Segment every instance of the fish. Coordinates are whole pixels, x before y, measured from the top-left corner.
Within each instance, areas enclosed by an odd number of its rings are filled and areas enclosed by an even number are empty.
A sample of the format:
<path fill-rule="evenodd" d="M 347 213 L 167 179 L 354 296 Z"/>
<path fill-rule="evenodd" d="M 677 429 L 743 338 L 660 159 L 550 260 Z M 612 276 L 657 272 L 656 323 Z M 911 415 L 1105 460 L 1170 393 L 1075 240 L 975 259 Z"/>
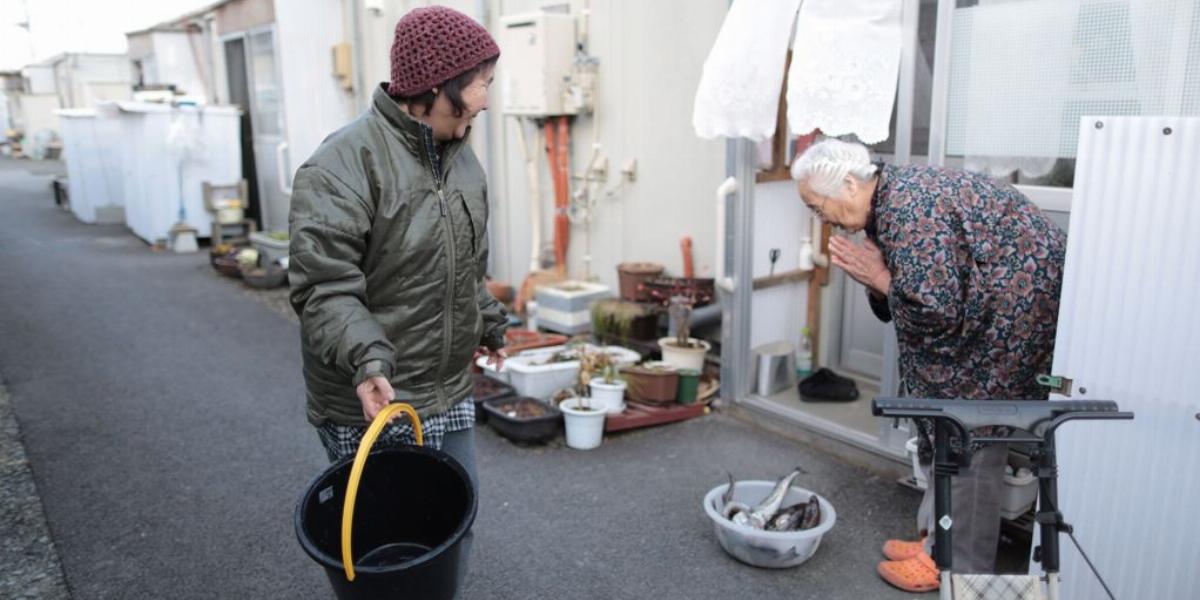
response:
<path fill-rule="evenodd" d="M 784 499 L 794 480 L 801 474 L 807 474 L 806 470 L 798 466 L 791 473 L 780 480 L 766 498 L 753 508 L 732 499 L 736 483 L 728 471 L 729 485 L 722 497 L 723 504 L 721 512 L 724 517 L 737 524 L 761 530 L 769 529 L 778 531 L 793 530 L 802 522 L 807 511 L 811 510 L 806 503 L 798 503 L 783 510 L 781 508 Z M 786 518 L 777 519 L 781 515 Z"/>
<path fill-rule="evenodd" d="M 813 528 L 820 524 L 821 520 L 821 511 L 818 497 L 813 493 L 810 498 L 805 507 L 802 518 L 799 525 L 799 530 L 805 530 Z"/>
<path fill-rule="evenodd" d="M 793 481 L 802 473 L 802 469 L 798 468 L 779 481 L 769 495 L 760 503 L 748 512 L 741 512 L 733 514 L 731 518 L 732 522 L 758 529 L 766 529 L 767 525 L 779 510 L 785 496 Z"/>
<path fill-rule="evenodd" d="M 774 516 L 768 524 L 767 529 L 771 531 L 789 531 L 798 529 L 803 518 L 808 504 L 802 501 L 782 509 Z"/>
<path fill-rule="evenodd" d="M 722 514 L 725 518 L 735 522 L 740 522 L 734 518 L 739 515 L 743 515 L 748 514 L 751 510 L 749 506 L 742 503 L 733 501 L 733 495 L 736 483 L 731 473 L 727 472 L 729 483 L 727 490 L 722 496 Z"/>

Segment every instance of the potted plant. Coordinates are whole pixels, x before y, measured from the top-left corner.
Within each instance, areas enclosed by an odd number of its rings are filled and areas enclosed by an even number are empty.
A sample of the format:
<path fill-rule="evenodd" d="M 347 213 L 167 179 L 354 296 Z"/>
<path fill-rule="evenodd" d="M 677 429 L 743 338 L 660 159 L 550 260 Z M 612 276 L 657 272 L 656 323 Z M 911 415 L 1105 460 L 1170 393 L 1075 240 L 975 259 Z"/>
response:
<path fill-rule="evenodd" d="M 590 390 L 593 376 L 605 364 L 612 364 L 605 353 L 589 351 L 586 346 L 580 346 L 579 351 L 579 372 L 577 383 L 570 396 L 558 406 L 564 415 L 566 430 L 566 442 L 568 447 L 585 450 L 597 447 L 601 441 L 608 406 L 584 395 Z"/>
<path fill-rule="evenodd" d="M 589 385 L 592 399 L 600 406 L 605 407 L 606 414 L 619 414 L 625 410 L 624 396 L 627 386 L 626 382 L 619 377 L 616 365 L 610 362 L 601 370 L 602 376 L 590 378 Z"/>
<path fill-rule="evenodd" d="M 678 295 L 671 298 L 669 306 L 670 313 L 676 325 L 676 336 L 660 338 L 658 343 L 662 353 L 662 361 L 679 369 L 703 371 L 705 356 L 712 346 L 706 341 L 690 337 L 690 321 L 694 300 L 685 295 Z"/>
<path fill-rule="evenodd" d="M 592 449 L 599 446 L 602 439 L 606 413 L 604 408 L 595 406 L 588 397 L 573 395 L 561 403 L 559 407 L 564 416 L 566 431 L 566 443 L 568 447 L 583 450 Z"/>
<path fill-rule="evenodd" d="M 679 380 L 679 372 L 673 366 L 660 362 L 648 362 L 641 365 L 623 368 L 621 372 L 627 382 L 630 399 L 643 403 L 663 405 L 675 403 Z"/>
<path fill-rule="evenodd" d="M 487 423 L 500 435 L 512 441 L 520 443 L 543 443 L 553 438 L 557 433 L 560 421 L 560 411 L 552 406 L 532 398 L 511 396 L 490 399 L 483 402 L 482 407 L 487 413 Z"/>
<path fill-rule="evenodd" d="M 618 274 L 620 295 L 622 299 L 632 302 L 644 302 L 650 299 L 644 284 L 645 281 L 652 279 L 661 275 L 664 269 L 663 265 L 655 263 L 643 262 L 635 262 L 633 263 L 622 263 L 617 266 Z"/>
<path fill-rule="evenodd" d="M 613 298 L 607 298 L 594 302 L 591 308 L 592 333 L 600 343 L 609 343 L 616 342 L 627 346 L 630 339 L 643 340 L 654 339 L 657 328 L 657 313 L 644 305 Z"/>
<path fill-rule="evenodd" d="M 488 413 L 483 407 L 483 403 L 489 400 L 507 398 L 515 395 L 515 390 L 508 384 L 480 373 L 472 373 L 473 387 L 472 396 L 475 406 L 475 422 L 481 424 L 486 422 Z"/>

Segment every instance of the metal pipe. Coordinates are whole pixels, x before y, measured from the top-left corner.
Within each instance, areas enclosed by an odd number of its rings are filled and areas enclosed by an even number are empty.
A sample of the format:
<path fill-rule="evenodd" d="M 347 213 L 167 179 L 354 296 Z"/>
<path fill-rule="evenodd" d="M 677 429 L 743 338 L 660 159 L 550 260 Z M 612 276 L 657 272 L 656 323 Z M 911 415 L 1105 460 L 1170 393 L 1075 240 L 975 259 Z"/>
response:
<path fill-rule="evenodd" d="M 933 472 L 935 491 L 935 532 L 934 557 L 939 568 L 944 574 L 952 569 L 952 531 L 953 519 L 951 513 L 951 492 L 952 486 L 950 473 L 955 467 L 950 458 L 950 426 L 942 419 L 935 419 L 935 455 L 933 463 Z"/>
<path fill-rule="evenodd" d="M 482 129 L 484 149 L 486 156 L 486 177 L 489 189 L 496 190 L 499 186 L 492 185 L 496 171 L 496 164 L 492 126 L 492 121 L 490 111 L 483 111 L 478 117 L 480 121 L 478 129 Z M 485 28 L 490 29 L 490 13 L 487 0 L 476 0 L 476 11 L 479 21 Z M 497 270 L 493 267 L 497 260 L 497 255 L 493 252 L 488 252 L 488 264 L 484 266 L 489 274 L 494 274 Z M 492 193 L 487 195 L 488 209 L 488 214 L 495 214 L 496 199 L 499 194 Z M 488 239 L 484 241 L 489 249 L 493 246 L 494 228 L 486 228 Z"/>
<path fill-rule="evenodd" d="M 928 164 L 932 166 L 944 166 L 947 117 L 948 109 L 949 80 L 951 41 L 955 0 L 938 0 L 937 9 L 937 21 L 935 37 L 935 50 L 930 119 Z"/>
<path fill-rule="evenodd" d="M 1039 498 L 1037 515 L 1042 517 L 1045 513 L 1049 513 L 1061 519 L 1057 506 L 1056 448 L 1053 432 L 1048 432 L 1045 437 L 1038 466 Z M 1043 570 L 1048 574 L 1057 573 L 1060 569 L 1059 536 L 1059 522 L 1047 523 L 1039 521 L 1041 537 L 1041 562 Z"/>
<path fill-rule="evenodd" d="M 920 0 L 905 0 L 902 7 L 901 40 L 901 48 L 897 102 L 894 159 L 896 165 L 906 165 L 911 163 L 913 118 L 915 85 L 916 58 L 918 54 L 919 43 L 918 39 Z"/>
<path fill-rule="evenodd" d="M 716 204 L 718 233 L 716 247 L 715 267 L 716 275 L 715 281 L 716 287 L 730 293 L 735 292 L 735 283 L 733 278 L 727 276 L 726 240 L 730 235 L 728 229 L 726 206 L 726 197 L 738 190 L 738 180 L 731 175 L 717 187 L 716 194 Z"/>
<path fill-rule="evenodd" d="M 756 169 L 755 146 L 748 140 L 740 138 L 727 141 L 727 174 L 737 182 L 744 182 L 739 186 L 732 223 L 722 219 L 718 233 L 723 251 L 717 262 L 719 274 L 727 274 L 726 265 L 732 270 L 732 276 L 717 285 L 722 311 L 721 399 L 729 404 L 749 395 L 750 381 L 746 375 L 750 370 L 749 352 L 752 304 L 752 286 L 737 283 L 744 275 L 752 272 L 753 216 L 753 183 Z M 723 198 L 719 204 L 723 209 L 725 202 Z"/>

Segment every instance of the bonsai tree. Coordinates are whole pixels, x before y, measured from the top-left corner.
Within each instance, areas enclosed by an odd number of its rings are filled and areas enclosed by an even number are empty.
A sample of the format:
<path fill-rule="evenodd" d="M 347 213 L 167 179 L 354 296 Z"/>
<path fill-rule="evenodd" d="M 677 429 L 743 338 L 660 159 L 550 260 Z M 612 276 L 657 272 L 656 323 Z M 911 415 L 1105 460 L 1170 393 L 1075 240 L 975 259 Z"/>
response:
<path fill-rule="evenodd" d="M 706 304 L 712 301 L 711 290 L 696 284 L 695 280 L 683 279 L 676 279 L 671 286 L 664 288 L 651 288 L 650 293 L 653 298 L 666 307 L 676 325 L 677 333 L 675 342 L 678 347 L 689 348 L 697 346 L 690 341 L 690 320 L 694 306 Z"/>
<path fill-rule="evenodd" d="M 668 310 L 676 325 L 676 345 L 687 348 L 692 346 L 690 332 L 690 320 L 693 309 L 693 303 L 687 298 L 683 296 L 676 296 L 671 299 Z"/>

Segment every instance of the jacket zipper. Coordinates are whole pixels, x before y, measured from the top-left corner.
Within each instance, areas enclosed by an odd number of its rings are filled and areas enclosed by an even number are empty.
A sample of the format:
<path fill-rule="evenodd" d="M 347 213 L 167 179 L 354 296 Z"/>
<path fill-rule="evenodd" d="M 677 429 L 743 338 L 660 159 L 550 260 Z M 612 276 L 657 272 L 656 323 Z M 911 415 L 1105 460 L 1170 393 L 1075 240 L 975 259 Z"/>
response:
<path fill-rule="evenodd" d="M 453 296 L 456 283 L 456 247 L 454 239 L 453 224 L 447 205 L 441 183 L 438 181 L 437 188 L 441 213 L 445 223 L 445 231 L 449 241 L 448 264 L 448 279 L 443 309 L 444 338 L 441 366 L 439 370 L 438 385 L 439 401 L 444 403 L 445 397 L 444 385 L 446 368 L 450 358 L 450 350 L 453 345 L 453 329 L 451 325 Z"/>
<path fill-rule="evenodd" d="M 451 324 L 453 299 L 456 282 L 456 245 L 454 237 L 453 222 L 445 196 L 443 178 L 446 164 L 457 154 L 457 147 L 449 148 L 446 153 L 444 162 L 438 160 L 431 131 L 423 128 L 423 140 L 431 167 L 439 203 L 439 209 L 448 243 L 448 279 L 443 304 L 443 337 L 442 354 L 436 377 L 436 388 L 439 405 L 445 403 L 447 395 L 444 385 L 446 369 L 450 359 L 450 352 L 453 345 L 453 329 Z M 442 168 L 433 167 L 441 162 Z"/>

